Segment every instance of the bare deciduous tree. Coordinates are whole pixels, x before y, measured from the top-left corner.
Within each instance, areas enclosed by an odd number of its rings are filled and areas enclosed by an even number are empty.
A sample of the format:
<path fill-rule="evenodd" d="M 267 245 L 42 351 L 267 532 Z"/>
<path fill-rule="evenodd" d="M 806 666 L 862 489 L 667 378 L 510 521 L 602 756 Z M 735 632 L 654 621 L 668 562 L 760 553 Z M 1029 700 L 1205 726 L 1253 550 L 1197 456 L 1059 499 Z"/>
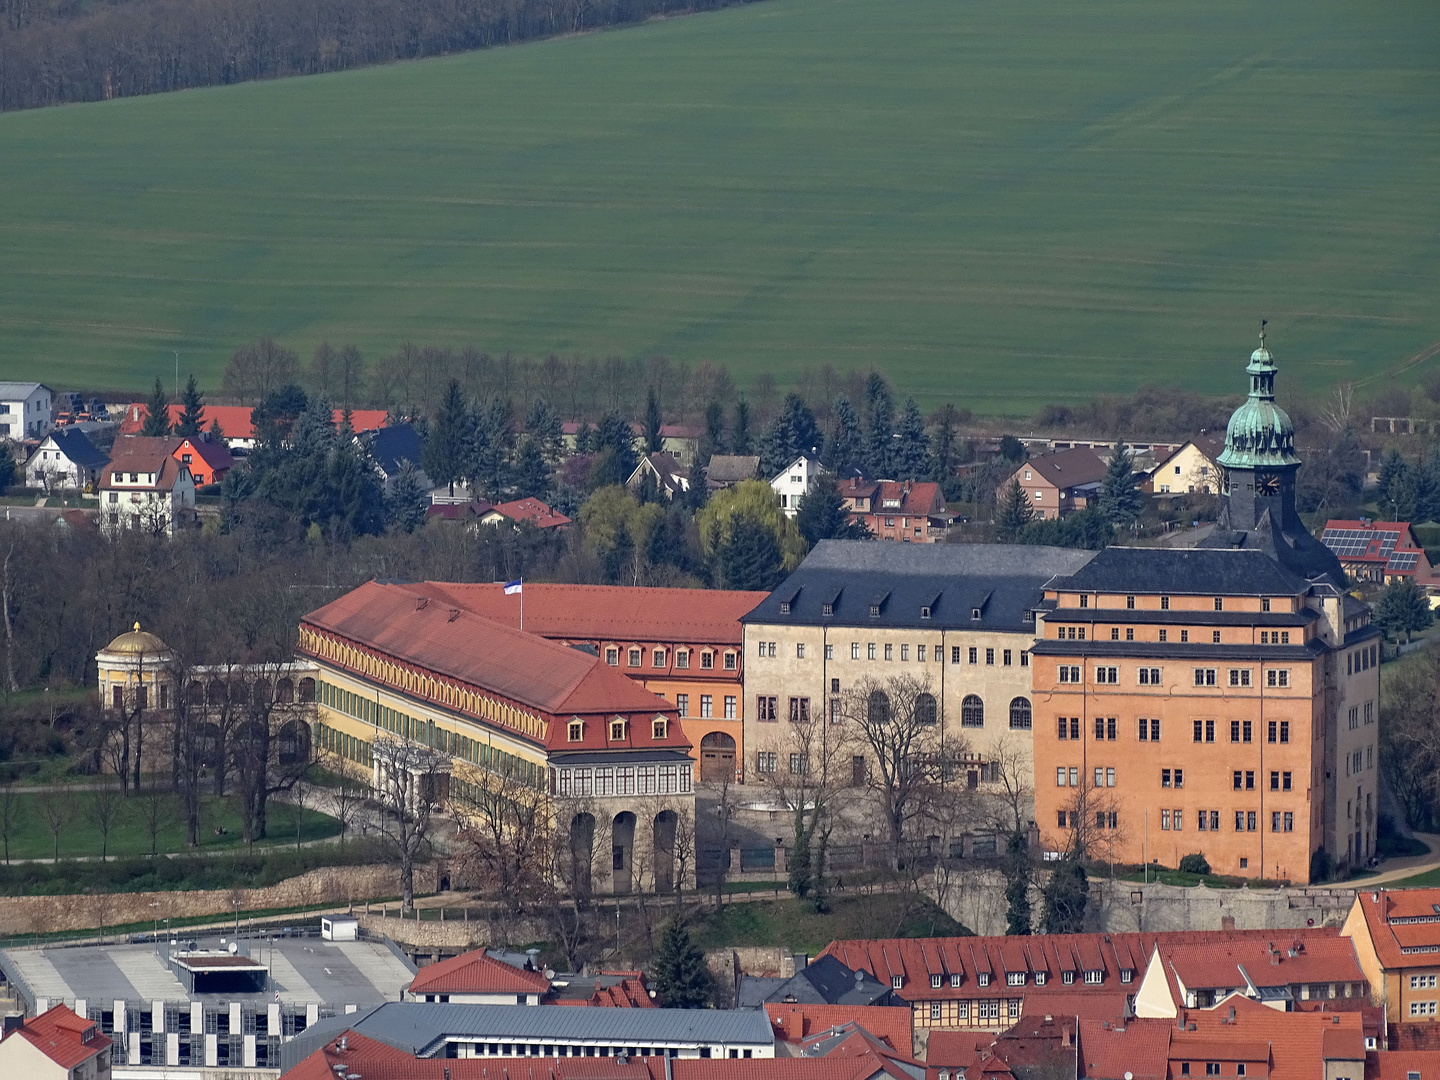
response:
<path fill-rule="evenodd" d="M 549 794 L 522 783 L 518 777 L 484 773 L 476 784 L 466 785 L 466 795 L 458 795 L 452 787 L 451 805 L 465 824 L 464 838 L 489 890 L 515 914 L 544 887 L 543 876 L 548 863 L 544 849 L 549 844 L 552 806 Z"/>
<path fill-rule="evenodd" d="M 108 858 L 108 845 L 109 839 L 124 812 L 125 799 L 123 793 L 107 786 L 102 786 L 95 789 L 91 795 L 88 810 L 89 819 L 99 833 L 102 841 L 101 859 Z"/>
<path fill-rule="evenodd" d="M 414 874 L 416 863 L 430 850 L 432 813 L 441 798 L 449 769 L 449 757 L 411 739 L 402 738 L 382 731 L 378 733 L 373 744 L 374 766 L 374 795 L 380 809 L 379 831 L 388 842 L 399 865 L 403 908 L 410 911 L 414 905 Z"/>
<path fill-rule="evenodd" d="M 54 861 L 58 863 L 58 851 L 59 837 L 74 818 L 74 809 L 73 794 L 59 790 L 49 790 L 41 793 L 36 799 L 36 805 L 40 815 L 52 837 L 52 854 Z"/>
<path fill-rule="evenodd" d="M 10 859 L 10 849 L 11 841 L 19 829 L 24 805 L 23 797 L 16 791 L 12 781 L 7 780 L 0 787 L 0 840 L 3 844 L 5 861 L 8 866 Z"/>

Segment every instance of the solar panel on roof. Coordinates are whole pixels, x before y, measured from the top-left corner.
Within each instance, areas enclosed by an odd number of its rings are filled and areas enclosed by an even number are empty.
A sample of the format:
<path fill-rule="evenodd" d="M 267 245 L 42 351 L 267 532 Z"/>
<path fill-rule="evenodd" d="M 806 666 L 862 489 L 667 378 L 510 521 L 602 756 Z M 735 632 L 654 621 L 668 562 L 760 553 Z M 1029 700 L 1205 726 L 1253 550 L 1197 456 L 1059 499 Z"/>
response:
<path fill-rule="evenodd" d="M 1414 570 L 1417 564 L 1419 553 L 1403 552 L 1392 554 L 1387 565 L 1387 570 L 1398 571 L 1407 571 Z"/>
<path fill-rule="evenodd" d="M 1394 539 L 1397 534 L 1389 533 L 1378 534 L 1373 530 L 1327 528 L 1322 535 L 1322 542 L 1340 557 L 1352 557 L 1365 554 L 1372 542 L 1378 538 L 1382 540 L 1389 539 L 1390 547 L 1394 546 Z"/>

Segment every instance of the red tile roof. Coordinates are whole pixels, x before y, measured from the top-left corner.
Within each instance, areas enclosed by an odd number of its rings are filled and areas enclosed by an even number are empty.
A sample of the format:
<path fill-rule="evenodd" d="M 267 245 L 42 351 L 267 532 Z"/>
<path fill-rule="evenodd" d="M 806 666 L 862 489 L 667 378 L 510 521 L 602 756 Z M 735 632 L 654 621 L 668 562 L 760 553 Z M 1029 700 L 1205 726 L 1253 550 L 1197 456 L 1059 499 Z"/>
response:
<path fill-rule="evenodd" d="M 1374 1051 L 1367 1053 L 1363 1080 L 1411 1080 L 1411 1073 L 1418 1074 L 1418 1080 L 1440 1080 L 1440 1050 L 1391 1050 L 1387 1051 Z"/>
<path fill-rule="evenodd" d="M 741 645 L 744 630 L 739 621 L 769 595 L 763 592 L 697 589 L 524 583 L 525 630 L 545 637 L 571 640 Z M 503 585 L 427 582 L 414 586 L 465 610 L 510 626 L 519 626 L 520 596 L 504 596 Z M 686 673 L 703 674 L 696 656 Z M 645 672 L 655 673 L 648 665 L 653 657 L 645 656 Z M 667 663 L 673 663 L 673 655 L 667 655 Z"/>
<path fill-rule="evenodd" d="M 1283 930 L 1264 940 L 1255 939 L 1185 944 L 1172 944 L 1163 938 L 1158 945 L 1167 973 L 1177 974 L 1187 989 L 1246 988 L 1245 974 L 1258 986 L 1275 986 L 1317 982 L 1361 982 L 1365 980 L 1350 939 L 1331 936 L 1296 938 Z"/>
<path fill-rule="evenodd" d="M 1182 1019 L 1196 1026 L 1197 1032 L 1211 1042 L 1227 1046 L 1250 1045 L 1257 1042 L 1269 1042 L 1270 1080 L 1311 1080 L 1323 1074 L 1320 1064 L 1322 1057 L 1361 1061 L 1365 1058 L 1361 1013 L 1280 1012 L 1250 999 L 1234 998 L 1223 1007 L 1211 1010 L 1190 1010 L 1182 1012 Z M 1232 1005 L 1236 1011 L 1233 1023 L 1228 1019 Z M 1240 1060 L 1230 1051 L 1230 1060 Z M 1178 1055 L 1172 1046 L 1172 1060 Z"/>
<path fill-rule="evenodd" d="M 536 498 L 525 498 L 518 500 L 497 504 L 491 509 L 503 517 L 517 522 L 528 523 L 540 529 L 558 527 L 569 524 L 571 519 Z"/>
<path fill-rule="evenodd" d="M 926 1046 L 926 1061 L 929 1066 L 967 1067 L 979 1061 L 983 1052 L 995 1042 L 996 1036 L 993 1032 L 977 1032 L 930 1029 Z"/>
<path fill-rule="evenodd" d="M 225 470 L 232 467 L 234 459 L 227 445 L 222 441 L 199 438 L 177 437 L 183 439 L 173 452 L 177 454 L 190 451 L 204 460 L 212 469 Z"/>
<path fill-rule="evenodd" d="M 301 628 L 319 631 L 420 671 L 449 679 L 541 713 L 542 719 L 622 715 L 642 720 L 661 715 L 674 718 L 675 708 L 590 654 L 432 600 L 424 590 L 404 585 L 371 581 L 304 617 Z M 561 750 L 689 748 L 679 723 L 667 724 L 666 738 L 652 741 L 649 723 L 628 723 L 624 742 L 608 742 L 608 723 L 587 722 L 583 742 L 568 742 L 566 723 L 548 724 L 546 745 Z M 308 647 L 319 656 L 316 644 Z"/>
<path fill-rule="evenodd" d="M 542 973 L 521 969 L 487 955 L 482 948 L 422 967 L 408 989 L 411 994 L 493 993 L 544 994 L 550 990 L 550 982 Z"/>
<path fill-rule="evenodd" d="M 1032 458 L 1020 465 L 1016 473 L 1028 467 L 1054 486 L 1061 489 L 1099 481 L 1105 476 L 1106 462 L 1090 448 L 1082 447 L 1047 454 Z"/>
<path fill-rule="evenodd" d="M 1318 928 L 1284 932 L 1283 937 L 1273 931 L 1192 931 L 1165 933 L 1060 934 L 1029 937 L 980 936 L 959 938 L 839 940 L 830 943 L 820 955 L 833 955 L 851 969 L 862 968 L 887 983 L 894 974 L 904 976 L 902 995 L 914 1000 L 971 999 L 981 992 L 974 981 L 977 971 L 991 974 L 991 984 L 983 990 L 992 994 L 997 983 L 1003 987 L 1006 969 L 1001 957 L 1023 948 L 1009 963 L 1024 961 L 1028 967 L 1025 998 L 1062 990 L 1078 995 L 1113 995 L 1118 991 L 1135 993 L 1157 942 L 1165 941 L 1171 948 L 1189 944 L 1253 942 L 1263 951 L 1266 942 L 1285 943 L 1302 939 L 1309 950 L 1321 948 L 1315 941 L 1340 941 L 1335 928 Z M 934 961 L 940 961 L 941 987 L 929 986 Z M 1102 971 L 1101 983 L 1084 983 L 1081 971 Z M 1045 987 L 1036 988 L 1033 973 L 1042 970 L 1048 975 Z M 1074 983 L 1066 987 L 1061 978 L 1065 971 L 1077 971 Z M 1128 968 L 1133 974 L 1131 983 L 1120 982 L 1121 972 Z M 958 988 L 950 985 L 952 974 L 961 976 Z M 1353 951 L 1346 942 L 1341 949 L 1348 949 L 1353 966 Z M 1333 946 L 1324 955 L 1335 955 Z"/>
<path fill-rule="evenodd" d="M 11 1032 L 8 1038 L 24 1038 L 59 1067 L 68 1070 L 88 1060 L 112 1045 L 111 1038 L 101 1033 L 97 1023 L 80 1017 L 65 1005 L 56 1005 L 43 1014 L 26 1021 L 22 1027 Z"/>
<path fill-rule="evenodd" d="M 179 479 L 184 466 L 172 455 L 184 440 L 174 437 L 152 437 L 131 436 L 117 439 L 112 450 L 112 458 L 101 473 L 99 484 L 103 486 L 110 484 L 115 473 L 154 473 L 157 478 L 152 485 L 141 485 L 133 490 L 146 490 L 171 491 Z"/>
<path fill-rule="evenodd" d="M 225 439 L 253 439 L 252 408 L 239 406 L 208 405 L 204 407 L 202 423 L 207 430 L 213 421 L 219 421 Z M 143 427 L 148 411 L 146 403 L 134 403 L 127 406 L 118 431 L 119 436 L 137 434 Z M 385 410 L 362 410 L 351 412 L 352 426 L 357 433 L 384 427 L 388 415 Z M 172 404 L 166 409 L 172 426 L 178 423 L 183 413 L 183 404 Z M 337 408 L 333 414 L 334 423 L 339 426 L 343 417 L 343 410 Z"/>
<path fill-rule="evenodd" d="M 913 1030 L 912 1011 L 909 1007 L 871 1006 L 845 1006 L 803 1003 L 765 1003 L 777 1040 L 794 1043 L 850 1022 L 858 1023 L 867 1031 L 908 1057 L 913 1050 Z"/>
<path fill-rule="evenodd" d="M 1374 949 L 1382 967 L 1391 970 L 1415 966 L 1420 963 L 1433 963 L 1434 957 L 1418 958 L 1413 954 L 1405 954 L 1404 949 L 1426 948 L 1440 951 L 1440 913 L 1435 905 L 1440 905 L 1440 887 L 1395 890 L 1360 890 L 1355 897 L 1360 906 Z M 1424 921 L 1396 922 L 1410 919 Z"/>
<path fill-rule="evenodd" d="M 944 511 L 945 505 L 939 484 L 932 482 L 880 481 L 867 511 L 855 511 L 875 515 L 889 515 L 904 514 L 920 516 Z M 849 489 L 841 488 L 842 496 L 853 497 Z"/>
<path fill-rule="evenodd" d="M 1081 1075 L 1098 1080 L 1122 1080 L 1133 1075 L 1133 1080 L 1160 1080 L 1167 1076 L 1170 1044 L 1174 1024 L 1167 1020 L 1133 1019 L 1120 1026 L 1093 1019 L 1080 1019 L 1078 1044 Z"/>

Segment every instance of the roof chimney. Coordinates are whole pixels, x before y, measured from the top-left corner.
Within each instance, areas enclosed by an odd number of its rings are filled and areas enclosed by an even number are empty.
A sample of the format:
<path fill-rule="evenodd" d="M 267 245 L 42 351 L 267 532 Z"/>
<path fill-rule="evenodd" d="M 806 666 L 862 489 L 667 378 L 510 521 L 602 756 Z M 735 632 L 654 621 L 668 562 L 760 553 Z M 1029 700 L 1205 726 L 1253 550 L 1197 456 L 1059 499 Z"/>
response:
<path fill-rule="evenodd" d="M 527 958 L 526 966 L 526 970 L 539 971 L 539 964 L 538 959 L 541 951 L 537 948 L 531 948 L 526 950 L 525 954 Z"/>

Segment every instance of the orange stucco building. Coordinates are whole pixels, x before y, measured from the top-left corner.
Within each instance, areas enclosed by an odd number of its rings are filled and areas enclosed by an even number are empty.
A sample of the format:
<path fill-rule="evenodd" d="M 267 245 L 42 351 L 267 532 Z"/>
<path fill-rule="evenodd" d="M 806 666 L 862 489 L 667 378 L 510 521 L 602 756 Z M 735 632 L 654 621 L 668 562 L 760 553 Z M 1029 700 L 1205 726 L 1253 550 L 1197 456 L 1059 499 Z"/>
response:
<path fill-rule="evenodd" d="M 1250 395 L 1232 416 L 1220 456 L 1222 508 L 1218 524 L 1198 550 L 1110 547 L 1069 577 L 1052 578 L 1037 616 L 1033 664 L 1036 819 L 1048 851 L 1062 852 L 1084 843 L 1092 856 L 1137 864 L 1147 858 L 1174 867 L 1185 853 L 1202 852 L 1216 873 L 1309 882 L 1329 865 L 1360 865 L 1375 852 L 1378 788 L 1378 629 L 1372 625 L 1368 606 L 1345 591 L 1345 574 L 1334 554 L 1306 531 L 1293 506 L 1297 458 L 1292 423 L 1274 401 L 1275 366 L 1263 342 L 1250 359 Z"/>

